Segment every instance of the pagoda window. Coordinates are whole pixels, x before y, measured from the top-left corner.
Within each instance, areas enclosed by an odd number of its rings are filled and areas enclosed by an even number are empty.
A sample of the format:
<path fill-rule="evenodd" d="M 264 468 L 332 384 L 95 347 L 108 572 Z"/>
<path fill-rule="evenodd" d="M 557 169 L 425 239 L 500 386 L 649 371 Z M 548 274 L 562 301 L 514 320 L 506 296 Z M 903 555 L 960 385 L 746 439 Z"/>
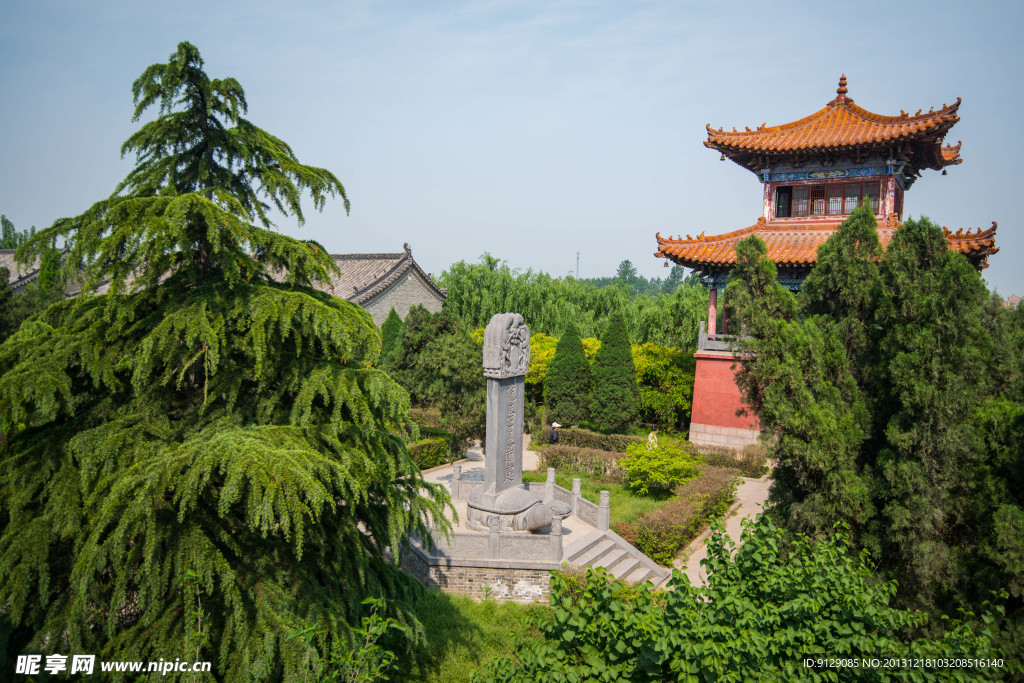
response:
<path fill-rule="evenodd" d="M 827 211 L 829 215 L 841 215 L 843 212 L 843 191 L 844 189 L 842 184 L 833 184 L 828 186 L 828 204 Z"/>
<path fill-rule="evenodd" d="M 776 217 L 785 218 L 792 216 L 792 208 L 793 190 L 792 186 L 784 186 L 778 188 L 776 194 Z"/>
<path fill-rule="evenodd" d="M 872 183 L 864 183 L 864 194 L 867 196 L 871 203 L 873 213 L 878 215 L 879 209 L 879 205 L 880 187 L 878 182 L 874 182 Z"/>
<path fill-rule="evenodd" d="M 797 186 L 793 188 L 792 203 L 792 216 L 797 217 L 803 217 L 808 215 L 808 210 L 809 186 Z"/>
<path fill-rule="evenodd" d="M 826 215 L 826 185 L 810 185 L 811 211 L 811 215 Z"/>
<path fill-rule="evenodd" d="M 880 181 L 870 182 L 850 182 L 776 187 L 775 195 L 775 218 L 782 218 L 817 216 L 833 216 L 848 215 L 864 203 L 865 197 L 871 202 L 872 212 L 877 215 L 880 209 Z M 898 197 L 896 201 L 901 203 L 902 197 Z"/>
<path fill-rule="evenodd" d="M 861 183 L 844 183 L 845 193 L 845 199 L 844 214 L 850 214 L 861 202 L 864 195 L 861 192 Z"/>

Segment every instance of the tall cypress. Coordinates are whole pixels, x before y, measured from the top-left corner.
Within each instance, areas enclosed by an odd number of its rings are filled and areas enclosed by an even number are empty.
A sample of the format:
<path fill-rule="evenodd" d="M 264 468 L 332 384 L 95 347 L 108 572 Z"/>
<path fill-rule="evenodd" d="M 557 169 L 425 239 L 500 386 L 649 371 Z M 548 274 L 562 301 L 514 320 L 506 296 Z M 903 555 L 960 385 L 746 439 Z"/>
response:
<path fill-rule="evenodd" d="M 574 324 L 570 323 L 565 332 L 557 343 L 556 350 L 544 379 L 544 398 L 548 416 L 553 420 L 568 425 L 577 424 L 587 418 L 591 399 L 592 385 L 590 363 L 586 358 L 581 339 Z"/>
<path fill-rule="evenodd" d="M 393 307 L 389 313 L 381 328 L 382 344 L 382 358 L 387 359 L 395 350 L 401 339 L 402 329 L 402 320 Z"/>
<path fill-rule="evenodd" d="M 324 679 L 332 650 L 348 647 L 347 624 L 359 622 L 365 596 L 395 596 L 413 580 L 397 569 L 392 556 L 406 533 L 428 531 L 423 519 L 444 520 L 445 493 L 422 480 L 403 445 L 401 430 L 408 421 L 409 395 L 374 365 L 381 340 L 367 311 L 313 288 L 338 271 L 324 247 L 273 230 L 271 207 L 302 222 L 301 195 L 308 192 L 318 210 L 333 195 L 348 203 L 341 183 L 330 171 L 301 164 L 288 144 L 245 120 L 246 96 L 235 79 L 210 79 L 196 47 L 182 42 L 167 63 L 151 65 L 133 85 L 136 121 L 152 106 L 158 113 L 127 140 L 122 151 L 138 155 L 135 167 L 113 193 L 74 218 L 61 219 L 23 244 L 18 256 L 36 258 L 60 236 L 70 248 L 63 267 L 69 282 L 110 283 L 107 291 L 54 303 L 0 346 L 0 510 L 0 604 L 4 605 L 0 641 L 10 662 L 20 652 L 98 652 L 108 659 L 210 659 L 220 681 Z"/>
<path fill-rule="evenodd" d="M 592 372 L 594 392 L 590 413 L 592 421 L 599 427 L 617 432 L 630 432 L 639 422 L 641 402 L 628 334 L 623 316 L 619 313 L 613 313 L 601 338 L 601 345 L 596 356 Z"/>

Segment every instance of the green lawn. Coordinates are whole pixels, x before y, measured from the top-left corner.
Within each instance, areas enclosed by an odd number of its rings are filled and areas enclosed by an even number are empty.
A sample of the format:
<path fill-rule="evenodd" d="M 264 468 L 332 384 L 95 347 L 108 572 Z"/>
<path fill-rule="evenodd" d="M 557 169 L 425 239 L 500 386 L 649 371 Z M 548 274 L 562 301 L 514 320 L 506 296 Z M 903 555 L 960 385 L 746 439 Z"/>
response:
<path fill-rule="evenodd" d="M 583 497 L 595 503 L 599 503 L 599 492 L 606 489 L 609 493 L 610 511 L 610 522 L 613 527 L 620 523 L 634 524 L 640 514 L 659 508 L 666 503 L 668 499 L 659 499 L 647 496 L 642 496 L 631 491 L 622 483 L 596 479 L 588 473 L 565 469 L 567 470 L 556 470 L 556 484 L 571 491 L 573 478 L 581 478 L 581 493 Z M 546 470 L 523 472 L 523 480 L 527 482 L 546 482 Z"/>
<path fill-rule="evenodd" d="M 507 656 L 514 652 L 513 634 L 531 638 L 532 631 L 524 622 L 524 617 L 531 612 L 549 609 L 544 605 L 525 605 L 511 602 L 492 600 L 477 601 L 465 596 L 445 594 L 437 590 L 427 590 L 413 605 L 415 614 L 423 625 L 425 642 L 416 646 L 412 660 L 400 653 L 396 669 L 391 675 L 391 680 L 433 683 L 454 683 L 469 682 L 471 673 L 495 656 Z"/>

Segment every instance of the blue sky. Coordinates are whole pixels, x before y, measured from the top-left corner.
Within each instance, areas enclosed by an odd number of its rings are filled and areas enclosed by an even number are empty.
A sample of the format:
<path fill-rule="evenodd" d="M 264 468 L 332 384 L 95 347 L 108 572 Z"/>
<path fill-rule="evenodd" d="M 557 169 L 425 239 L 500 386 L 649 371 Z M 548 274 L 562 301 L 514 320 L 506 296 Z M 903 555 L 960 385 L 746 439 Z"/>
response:
<path fill-rule="evenodd" d="M 719 233 L 751 225 L 761 213 L 761 189 L 754 175 L 703 147 L 706 123 L 727 128 L 785 123 L 814 112 L 834 97 L 840 72 L 848 76 L 850 98 L 882 115 L 938 107 L 962 97 L 961 118 L 946 141 L 963 140 L 963 163 L 947 173 L 926 172 L 906 196 L 906 215 L 924 215 L 954 229 L 999 224 L 997 253 L 983 276 L 1003 295 L 1024 293 L 1024 241 L 1015 198 L 1022 185 L 1024 49 L 1016 33 L 1024 18 L 1024 3 L 964 2 L 753 3 L 496 1 L 476 2 L 41 2 L 6 2 L 0 12 L 0 210 L 22 228 L 78 213 L 111 192 L 131 166 L 119 157 L 120 145 L 134 129 L 130 85 L 148 64 L 165 61 L 181 39 L 198 45 L 211 77 L 235 76 L 247 91 L 250 120 L 290 143 L 301 161 L 333 170 L 345 185 L 353 205 L 350 216 L 337 201 L 318 214 L 307 203 L 307 224 L 281 221 L 282 231 L 320 241 L 332 252 L 395 252 L 407 241 L 423 268 L 436 274 L 457 260 L 476 261 L 485 250 L 517 267 L 565 275 L 575 269 L 578 250 L 582 277 L 610 275 L 625 258 L 650 277 L 668 273 L 653 255 L 656 234 Z"/>

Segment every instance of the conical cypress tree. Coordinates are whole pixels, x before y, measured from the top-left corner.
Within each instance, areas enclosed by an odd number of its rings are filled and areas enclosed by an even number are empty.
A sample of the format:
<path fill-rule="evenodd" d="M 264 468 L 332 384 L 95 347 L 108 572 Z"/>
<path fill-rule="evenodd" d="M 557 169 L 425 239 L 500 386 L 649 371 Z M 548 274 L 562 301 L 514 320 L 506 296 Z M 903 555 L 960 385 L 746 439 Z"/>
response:
<path fill-rule="evenodd" d="M 619 312 L 610 316 L 608 324 L 601 338 L 601 345 L 596 355 L 592 372 L 594 387 L 594 395 L 590 411 L 591 419 L 597 426 L 617 432 L 629 432 L 638 424 L 641 406 L 640 395 L 628 335 L 623 317 Z"/>
<path fill-rule="evenodd" d="M 571 322 L 556 346 L 556 350 L 544 379 L 544 398 L 548 416 L 554 421 L 568 425 L 577 424 L 587 418 L 591 396 L 592 386 L 590 365 L 586 358 L 583 345 L 575 326 Z"/>
<path fill-rule="evenodd" d="M 425 529 L 424 516 L 441 519 L 446 496 L 421 480 L 397 433 L 408 419 L 408 395 L 374 364 L 381 340 L 369 315 L 358 306 L 312 289 L 336 269 L 323 247 L 270 230 L 270 207 L 301 220 L 300 195 L 308 190 L 317 209 L 330 196 L 346 197 L 340 181 L 327 170 L 301 165 L 288 145 L 241 117 L 247 110 L 243 88 L 233 79 L 209 79 L 196 48 L 183 42 L 167 63 L 150 66 L 133 85 L 136 120 L 153 104 L 160 114 L 128 139 L 122 151 L 137 153 L 137 165 L 111 196 L 37 234 L 19 252 L 27 260 L 62 237 L 70 248 L 63 275 L 87 286 L 109 281 L 109 291 L 55 303 L 0 346 L 0 426 L 7 437 L 0 449 L 0 596 L 7 661 L 22 651 L 102 653 L 103 659 L 210 659 L 219 679 L 230 681 L 318 679 L 330 648 L 347 643 L 347 624 L 358 618 L 364 596 L 394 596 L 409 580 L 389 559 L 406 532 Z"/>
<path fill-rule="evenodd" d="M 402 320 L 393 307 L 391 309 L 388 316 L 382 325 L 381 329 L 382 341 L 382 357 L 386 359 L 394 352 L 401 339 L 402 329 Z"/>

